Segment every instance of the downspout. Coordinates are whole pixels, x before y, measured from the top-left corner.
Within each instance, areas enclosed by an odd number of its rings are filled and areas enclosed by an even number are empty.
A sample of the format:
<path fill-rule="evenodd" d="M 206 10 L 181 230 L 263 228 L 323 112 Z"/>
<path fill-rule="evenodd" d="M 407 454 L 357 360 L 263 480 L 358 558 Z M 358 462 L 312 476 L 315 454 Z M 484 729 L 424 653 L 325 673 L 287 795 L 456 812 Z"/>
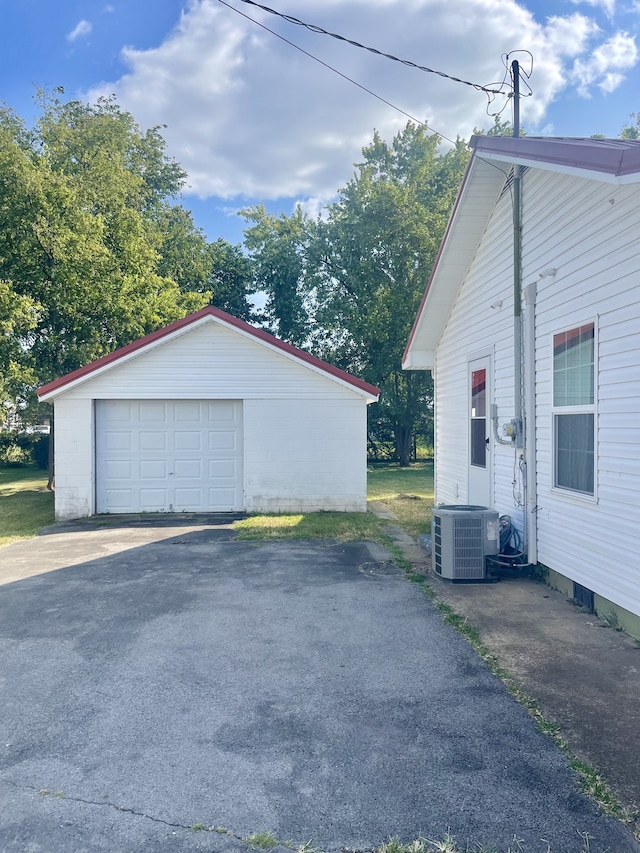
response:
<path fill-rule="evenodd" d="M 535 345 L 535 314 L 537 290 L 537 283 L 532 283 L 524 289 L 525 313 L 524 344 L 524 394 L 525 434 L 526 438 L 524 455 L 525 463 L 525 526 L 526 536 L 524 547 L 528 562 L 537 565 L 537 484 L 536 461 L 536 388 Z"/>

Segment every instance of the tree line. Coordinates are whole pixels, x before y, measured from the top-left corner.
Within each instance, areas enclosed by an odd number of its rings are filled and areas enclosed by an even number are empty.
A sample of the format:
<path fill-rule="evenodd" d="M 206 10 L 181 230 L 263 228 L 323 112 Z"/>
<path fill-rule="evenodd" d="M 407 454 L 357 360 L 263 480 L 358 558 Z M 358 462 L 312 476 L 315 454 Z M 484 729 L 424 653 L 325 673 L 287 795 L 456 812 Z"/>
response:
<path fill-rule="evenodd" d="M 39 115 L 31 129 L 9 106 L 0 107 L 0 426 L 13 415 L 26 424 L 40 419 L 35 388 L 205 305 L 211 303 L 380 387 L 380 402 L 369 407 L 369 439 L 372 455 L 391 454 L 403 465 L 407 465 L 418 441 L 432 441 L 432 383 L 427 372 L 401 370 L 401 355 L 434 261 L 470 153 L 464 139 L 442 152 L 439 137 L 412 121 L 388 143 L 376 132 L 336 200 L 313 219 L 298 208 L 290 215 L 272 215 L 261 204 L 242 211 L 246 224 L 242 246 L 221 239 L 211 242 L 178 200 L 187 174 L 167 153 L 160 126 L 145 131 L 110 97 L 93 104 L 62 98 L 63 91 L 38 92 Z M 639 138 L 640 118 L 634 115 L 621 136 Z M 496 119 L 490 134 L 508 133 L 508 125 Z"/>

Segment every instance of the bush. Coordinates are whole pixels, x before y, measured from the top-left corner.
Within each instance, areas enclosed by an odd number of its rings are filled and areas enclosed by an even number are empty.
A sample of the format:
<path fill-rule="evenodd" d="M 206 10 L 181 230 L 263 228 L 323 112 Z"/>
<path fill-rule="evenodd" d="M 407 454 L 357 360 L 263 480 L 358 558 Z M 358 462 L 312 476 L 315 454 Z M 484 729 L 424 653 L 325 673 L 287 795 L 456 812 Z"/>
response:
<path fill-rule="evenodd" d="M 14 443 L 7 446 L 0 454 L 0 461 L 6 465 L 16 467 L 28 466 L 28 465 L 32 464 L 32 455 L 29 451 L 24 449 L 17 444 Z"/>
<path fill-rule="evenodd" d="M 40 468 L 45 470 L 48 466 L 49 444 L 50 436 L 45 434 L 33 434 L 11 431 L 0 432 L 0 463 L 12 466 L 27 466 L 35 463 Z"/>

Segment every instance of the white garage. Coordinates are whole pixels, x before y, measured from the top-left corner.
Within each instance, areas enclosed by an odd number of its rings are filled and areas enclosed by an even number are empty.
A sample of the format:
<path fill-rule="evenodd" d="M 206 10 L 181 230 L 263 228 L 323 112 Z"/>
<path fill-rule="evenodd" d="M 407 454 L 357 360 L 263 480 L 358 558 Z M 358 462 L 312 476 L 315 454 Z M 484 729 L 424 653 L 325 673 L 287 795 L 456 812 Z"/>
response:
<path fill-rule="evenodd" d="M 65 519 L 104 513 L 174 512 L 305 512 L 319 510 L 362 511 L 366 508 L 366 406 L 377 399 L 377 388 L 210 306 L 114 352 L 39 389 L 40 400 L 54 402 L 55 480 L 56 518 Z"/>

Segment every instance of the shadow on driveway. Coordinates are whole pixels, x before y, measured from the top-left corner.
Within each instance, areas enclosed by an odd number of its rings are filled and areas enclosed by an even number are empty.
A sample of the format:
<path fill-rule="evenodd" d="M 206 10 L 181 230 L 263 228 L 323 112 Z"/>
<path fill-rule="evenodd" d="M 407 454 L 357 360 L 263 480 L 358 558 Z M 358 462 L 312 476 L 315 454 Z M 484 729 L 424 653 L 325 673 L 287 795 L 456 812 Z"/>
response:
<path fill-rule="evenodd" d="M 640 848 L 619 823 L 599 815 L 595 805 L 577 791 L 576 779 L 565 760 L 462 638 L 445 624 L 418 587 L 405 581 L 383 548 L 369 543 L 301 542 L 251 543 L 233 541 L 233 531 L 223 526 L 152 527 L 141 525 L 65 532 L 11 545 L 0 552 L 0 652 L 2 664 L 0 851 L 218 851 L 244 849 L 243 838 L 259 831 L 329 851 L 372 848 L 395 836 L 406 842 L 420 835 L 441 840 L 449 830 L 461 846 L 479 844 L 505 851 L 517 837 L 526 853 L 544 853 L 548 838 L 553 853 L 581 853 L 588 832 L 591 852 L 637 853 Z"/>

